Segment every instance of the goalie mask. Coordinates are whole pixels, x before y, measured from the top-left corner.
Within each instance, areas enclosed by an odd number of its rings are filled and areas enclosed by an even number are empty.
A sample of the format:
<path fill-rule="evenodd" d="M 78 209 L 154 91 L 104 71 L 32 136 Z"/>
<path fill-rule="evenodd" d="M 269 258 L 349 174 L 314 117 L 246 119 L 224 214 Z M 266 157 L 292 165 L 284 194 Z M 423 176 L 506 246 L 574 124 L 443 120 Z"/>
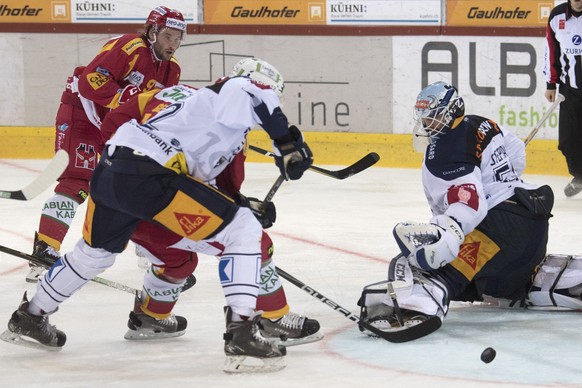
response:
<path fill-rule="evenodd" d="M 256 83 L 267 86 L 273 90 L 280 98 L 285 87 L 283 78 L 277 69 L 268 63 L 258 58 L 245 58 L 237 63 L 229 75 L 229 77 L 244 76 L 248 77 Z"/>
<path fill-rule="evenodd" d="M 458 94 L 457 89 L 453 86 L 442 81 L 438 81 L 425 87 L 419 94 L 416 100 L 414 111 L 415 120 L 416 124 L 413 133 L 414 137 L 425 137 L 430 142 L 451 128 L 453 128 L 464 115 L 464 101 Z"/>

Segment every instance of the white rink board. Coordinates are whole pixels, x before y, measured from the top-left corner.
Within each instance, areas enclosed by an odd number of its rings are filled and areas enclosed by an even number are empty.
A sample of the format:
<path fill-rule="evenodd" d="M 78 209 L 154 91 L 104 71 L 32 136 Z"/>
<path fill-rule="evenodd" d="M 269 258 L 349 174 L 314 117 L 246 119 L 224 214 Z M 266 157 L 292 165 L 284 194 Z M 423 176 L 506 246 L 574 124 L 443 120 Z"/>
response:
<path fill-rule="evenodd" d="M 393 95 L 397 97 L 392 105 L 394 117 L 400 117 L 406 124 L 394 128 L 395 133 L 409 133 L 414 124 L 411 112 L 425 76 L 426 84 L 442 80 L 456 85 L 465 102 L 466 113 L 484 116 L 511 130 L 520 137 L 525 138 L 543 115 L 550 104 L 545 100 L 544 93 L 546 84 L 542 75 L 543 65 L 544 40 L 540 38 L 512 37 L 411 36 L 394 36 L 393 41 L 393 67 L 398 70 L 399 76 L 393 78 Z M 556 110 L 542 128 L 537 138 L 557 139 L 558 110 Z M 438 64 L 453 64 L 443 71 L 434 70 Z M 428 63 L 423 66 L 423 50 L 426 51 L 424 63 Z M 535 85 L 535 90 L 531 91 L 526 90 Z M 526 96 L 514 96 L 521 92 Z"/>

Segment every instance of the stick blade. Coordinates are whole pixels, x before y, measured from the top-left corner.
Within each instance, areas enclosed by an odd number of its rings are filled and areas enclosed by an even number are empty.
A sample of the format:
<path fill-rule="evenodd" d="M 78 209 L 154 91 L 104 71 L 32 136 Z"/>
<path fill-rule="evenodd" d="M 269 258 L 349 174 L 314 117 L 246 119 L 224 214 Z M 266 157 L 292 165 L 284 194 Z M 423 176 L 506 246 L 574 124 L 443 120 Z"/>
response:
<path fill-rule="evenodd" d="M 350 166 L 344 169 L 337 172 L 337 177 L 340 179 L 345 179 L 361 172 L 377 163 L 380 159 L 380 156 L 375 152 L 371 152 L 363 157 L 359 160 Z"/>
<path fill-rule="evenodd" d="M 40 175 L 25 187 L 23 189 L 15 191 L 6 191 L 0 190 L 0 198 L 20 200 L 31 200 L 43 192 L 57 180 L 66 168 L 69 161 L 69 157 L 67 152 L 63 150 L 59 150 L 51 161 Z"/>

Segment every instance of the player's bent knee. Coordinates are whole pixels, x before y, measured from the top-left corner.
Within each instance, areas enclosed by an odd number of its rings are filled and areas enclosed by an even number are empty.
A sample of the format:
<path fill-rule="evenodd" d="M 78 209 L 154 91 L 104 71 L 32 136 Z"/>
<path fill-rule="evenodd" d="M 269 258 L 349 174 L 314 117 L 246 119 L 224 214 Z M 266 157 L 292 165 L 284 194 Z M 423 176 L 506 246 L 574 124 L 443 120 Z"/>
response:
<path fill-rule="evenodd" d="M 115 261 L 116 254 L 110 252 L 100 248 L 94 248 L 90 246 L 81 238 L 76 244 L 71 255 L 66 255 L 67 260 L 73 269 L 78 272 L 80 276 L 91 279 L 113 265 Z"/>

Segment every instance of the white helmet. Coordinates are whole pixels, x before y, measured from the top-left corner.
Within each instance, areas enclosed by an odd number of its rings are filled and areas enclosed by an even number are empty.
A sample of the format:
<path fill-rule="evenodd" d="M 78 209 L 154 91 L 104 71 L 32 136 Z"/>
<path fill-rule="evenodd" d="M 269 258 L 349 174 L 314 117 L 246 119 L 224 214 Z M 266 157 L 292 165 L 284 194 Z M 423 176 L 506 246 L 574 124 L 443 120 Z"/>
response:
<path fill-rule="evenodd" d="M 441 134 L 452 127 L 456 120 L 464 116 L 464 101 L 458 94 L 457 89 L 453 86 L 442 81 L 438 81 L 427 86 L 420 92 L 417 98 L 414 110 L 416 125 L 413 132 L 415 136 L 427 137 L 432 140 L 437 138 Z"/>
<path fill-rule="evenodd" d="M 277 69 L 268 63 L 258 58 L 246 58 L 236 63 L 228 77 L 243 76 L 248 77 L 257 83 L 270 87 L 280 98 L 284 89 L 284 82 L 283 78 Z"/>

